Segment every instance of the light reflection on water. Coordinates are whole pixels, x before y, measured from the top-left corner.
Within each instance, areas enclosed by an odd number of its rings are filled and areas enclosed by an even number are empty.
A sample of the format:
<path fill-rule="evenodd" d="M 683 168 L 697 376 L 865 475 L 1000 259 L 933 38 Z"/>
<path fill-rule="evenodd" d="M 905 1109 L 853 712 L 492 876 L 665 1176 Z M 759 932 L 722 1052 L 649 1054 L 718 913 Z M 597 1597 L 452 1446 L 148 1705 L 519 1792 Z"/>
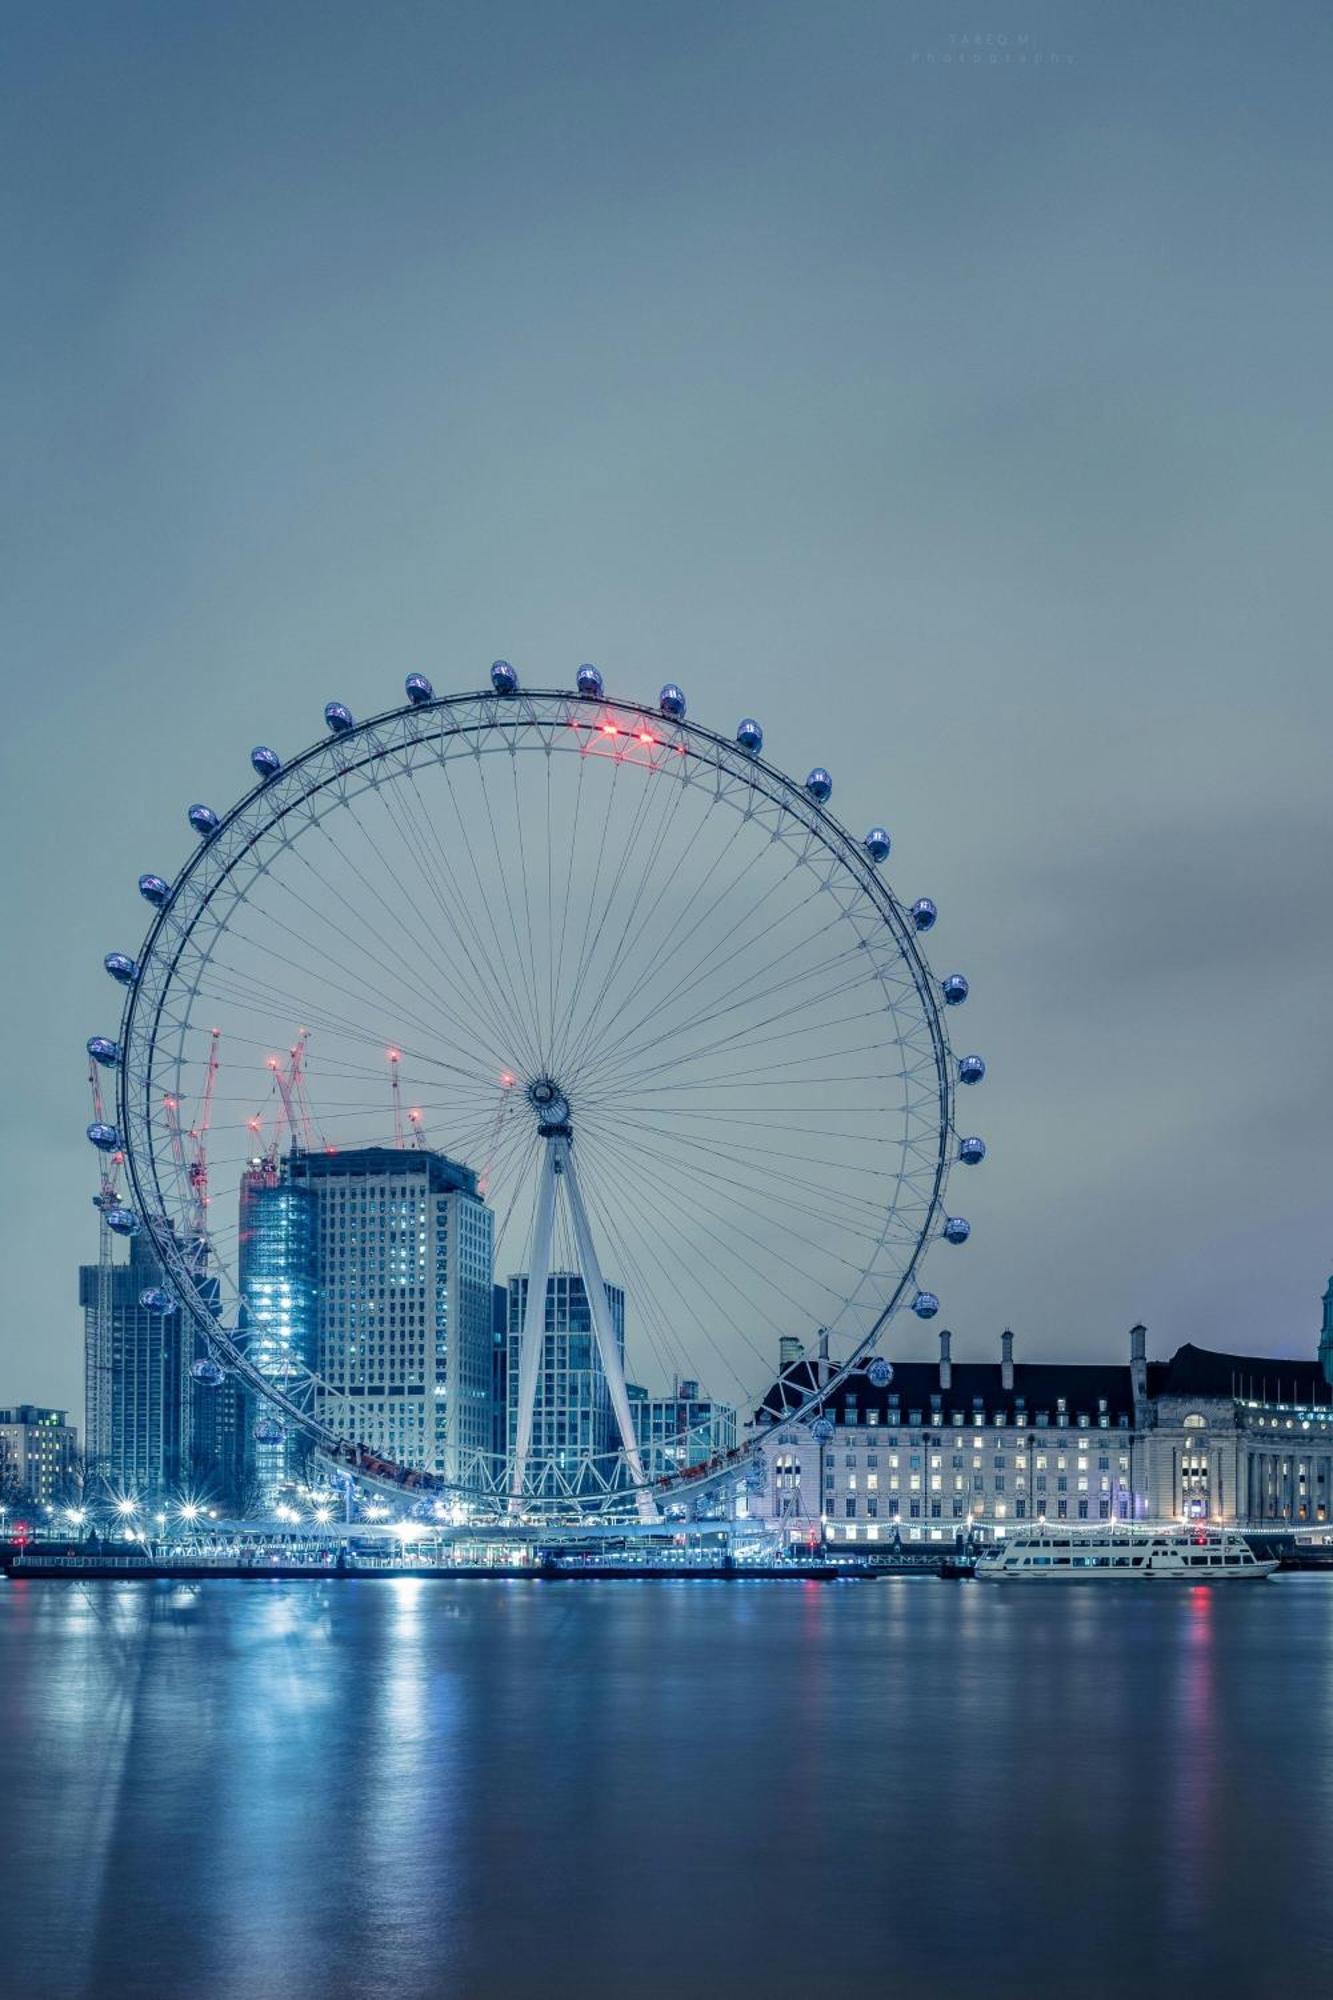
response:
<path fill-rule="evenodd" d="M 1055 1992 L 1075 1973 L 1081 1994 L 1318 1991 L 1333 1987 L 1333 1926 L 1320 1870 L 1333 1838 L 1333 1713 L 1322 1696 L 1333 1637 L 1333 1583 L 1296 1577 L 1260 1586 L 1037 1590 L 905 1580 L 868 1585 L 443 1583 L 405 1579 L 191 1585 L 0 1583 L 0 1775 L 4 1957 L 15 1990 L 34 2000 L 228 2000 L 616 1995 L 880 1993 L 910 1996 Z"/>

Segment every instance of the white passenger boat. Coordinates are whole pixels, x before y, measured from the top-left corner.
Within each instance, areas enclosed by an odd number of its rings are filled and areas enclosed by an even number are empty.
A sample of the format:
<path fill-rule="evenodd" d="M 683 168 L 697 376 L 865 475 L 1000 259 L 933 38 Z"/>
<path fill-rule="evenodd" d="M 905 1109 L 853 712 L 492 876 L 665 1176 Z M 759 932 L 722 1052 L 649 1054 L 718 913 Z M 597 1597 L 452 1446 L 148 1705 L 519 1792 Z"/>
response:
<path fill-rule="evenodd" d="M 1264 1579 L 1279 1567 L 1276 1560 L 1258 1558 L 1243 1536 L 1231 1530 L 1205 1528 L 1155 1530 L 1133 1527 L 1084 1531 L 1061 1531 L 1039 1526 L 1016 1532 L 982 1554 L 975 1567 L 976 1580 L 1045 1582 L 1163 1580 L 1194 1582 Z"/>

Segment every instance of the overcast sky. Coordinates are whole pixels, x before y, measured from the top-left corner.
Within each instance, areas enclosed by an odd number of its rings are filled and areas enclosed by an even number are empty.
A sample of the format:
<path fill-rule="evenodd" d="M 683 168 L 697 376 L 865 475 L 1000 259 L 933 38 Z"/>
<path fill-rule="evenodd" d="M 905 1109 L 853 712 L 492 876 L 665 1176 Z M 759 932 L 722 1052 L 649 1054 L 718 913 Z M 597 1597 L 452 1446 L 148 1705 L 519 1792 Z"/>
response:
<path fill-rule="evenodd" d="M 256 740 L 290 752 L 320 733 L 325 699 L 372 710 L 421 669 L 442 689 L 477 685 L 497 653 L 548 685 L 592 659 L 625 694 L 681 680 L 697 717 L 726 728 L 753 711 L 779 764 L 827 763 L 848 820 L 890 825 L 895 887 L 942 905 L 931 958 L 974 982 L 960 1037 L 992 1066 L 967 1108 L 992 1150 L 965 1188 L 973 1242 L 930 1261 L 959 1357 L 991 1355 L 1007 1323 L 1024 1358 L 1121 1356 L 1140 1317 L 1158 1354 L 1185 1340 L 1264 1353 L 1309 1354 L 1332 1261 L 1329 545 L 1333 16 L 1323 2 L 920 5 L 659 0 L 240 5 L 15 2 L 0 14 L 5 723 L 6 1048 L 0 1399 L 83 1404 L 76 1264 L 96 1254 L 82 1041 L 118 1019 L 101 954 L 140 942 L 139 871 L 174 872 L 191 844 L 185 805 L 237 796 Z M 909 1321 L 894 1349 L 925 1352 L 930 1336 Z"/>

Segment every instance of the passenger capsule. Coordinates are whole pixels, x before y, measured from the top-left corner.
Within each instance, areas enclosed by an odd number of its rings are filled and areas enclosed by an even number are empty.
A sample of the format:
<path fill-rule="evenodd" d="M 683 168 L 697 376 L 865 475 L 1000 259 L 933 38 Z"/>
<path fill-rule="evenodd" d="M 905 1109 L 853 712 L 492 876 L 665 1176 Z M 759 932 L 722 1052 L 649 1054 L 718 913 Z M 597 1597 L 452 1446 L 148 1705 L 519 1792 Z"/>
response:
<path fill-rule="evenodd" d="M 200 1358 L 191 1365 L 191 1375 L 195 1381 L 209 1388 L 220 1388 L 225 1380 L 225 1372 L 219 1364 L 210 1358 Z"/>
<path fill-rule="evenodd" d="M 219 815 L 207 806 L 197 803 L 188 808 L 187 819 L 201 839 L 207 839 L 217 832 L 220 823 Z"/>
<path fill-rule="evenodd" d="M 511 695 L 517 692 L 519 687 L 519 677 L 513 666 L 505 660 L 497 660 L 491 665 L 490 676 L 495 693 L 502 695 Z"/>
<path fill-rule="evenodd" d="M 113 952 L 106 955 L 104 962 L 105 970 L 119 983 L 126 986 L 132 985 L 138 977 L 138 964 L 132 957 L 122 953 Z"/>
<path fill-rule="evenodd" d="M 280 773 L 282 766 L 281 758 L 268 746 L 260 745 L 251 750 L 250 759 L 253 768 L 260 779 L 267 782 Z"/>
<path fill-rule="evenodd" d="M 832 1420 L 826 1416 L 819 1416 L 810 1426 L 811 1437 L 818 1443 L 825 1444 L 831 1441 L 835 1435 L 835 1426 Z"/>
<path fill-rule="evenodd" d="M 915 928 L 919 932 L 929 931 L 934 925 L 938 916 L 937 905 L 930 898 L 920 898 L 911 906 L 910 915 Z"/>
<path fill-rule="evenodd" d="M 927 1291 L 918 1291 L 913 1301 L 912 1309 L 919 1318 L 926 1320 L 935 1316 L 939 1310 L 939 1299 L 934 1293 Z"/>
<path fill-rule="evenodd" d="M 330 702 L 325 705 L 324 713 L 326 724 L 330 731 L 336 735 L 346 734 L 355 728 L 354 718 L 350 710 L 343 704 L 336 702 Z"/>
<path fill-rule="evenodd" d="M 875 826 L 867 832 L 863 844 L 868 857 L 877 865 L 883 863 L 889 856 L 891 849 L 891 841 L 889 833 L 883 827 Z"/>
<path fill-rule="evenodd" d="M 875 1356 L 869 1363 L 866 1369 L 866 1374 L 873 1387 L 886 1388 L 891 1384 L 894 1372 L 891 1363 L 883 1357 Z"/>
<path fill-rule="evenodd" d="M 959 1063 L 959 1079 L 963 1085 L 976 1085 L 986 1076 L 986 1065 L 984 1059 L 974 1054 L 963 1057 Z"/>
<path fill-rule="evenodd" d="M 590 698 L 601 698 L 604 690 L 603 676 L 596 666 L 589 663 L 585 663 L 578 668 L 576 679 L 577 692 L 582 696 Z"/>
<path fill-rule="evenodd" d="M 283 1426 L 279 1420 L 271 1416 L 265 1416 L 256 1420 L 252 1426 L 252 1436 L 256 1443 L 273 1445 L 281 1443 L 285 1435 Z"/>
<path fill-rule="evenodd" d="M 120 1136 L 116 1126 L 98 1121 L 90 1124 L 86 1127 L 86 1137 L 100 1151 L 108 1153 L 116 1151 L 120 1145 Z"/>
<path fill-rule="evenodd" d="M 965 1218 L 958 1216 L 949 1216 L 945 1221 L 942 1232 L 944 1238 L 949 1244 L 960 1245 L 967 1241 L 971 1233 L 971 1225 Z"/>
<path fill-rule="evenodd" d="M 986 1146 L 984 1140 L 977 1136 L 967 1136 L 960 1142 L 959 1157 L 964 1164 L 973 1165 L 980 1163 L 986 1156 Z"/>
<path fill-rule="evenodd" d="M 659 706 L 661 713 L 669 719 L 676 721 L 683 721 L 686 714 L 686 698 L 680 686 L 671 682 L 662 687 L 659 696 Z"/>
<path fill-rule="evenodd" d="M 741 750 L 747 755 L 756 756 L 762 751 L 764 738 L 761 726 L 754 718 L 746 717 L 739 723 L 736 733 L 736 741 Z"/>
<path fill-rule="evenodd" d="M 133 1210 L 119 1206 L 103 1208 L 104 1218 L 109 1228 L 118 1234 L 129 1237 L 138 1234 L 140 1227 L 139 1219 Z"/>
<path fill-rule="evenodd" d="M 95 1035 L 86 1042 L 86 1050 L 90 1058 L 103 1067 L 114 1067 L 120 1062 L 120 1045 L 113 1040 Z"/>
<path fill-rule="evenodd" d="M 432 684 L 428 678 L 420 674 L 410 674 L 405 681 L 405 691 L 410 702 L 415 706 L 425 705 L 434 701 L 434 692 Z"/>
<path fill-rule="evenodd" d="M 963 975 L 955 973 L 946 977 L 942 983 L 943 998 L 948 1006 L 959 1006 L 967 999 L 969 991 L 968 981 Z"/>
<path fill-rule="evenodd" d="M 140 1292 L 138 1300 L 140 1308 L 153 1314 L 167 1315 L 177 1311 L 177 1301 L 170 1293 L 159 1287 L 149 1287 Z"/>
<path fill-rule="evenodd" d="M 816 767 L 808 774 L 805 784 L 806 791 L 816 802 L 822 805 L 831 797 L 833 786 L 831 777 L 827 770 L 822 767 Z"/>
<path fill-rule="evenodd" d="M 138 886 L 141 896 L 155 907 L 162 908 L 170 898 L 171 892 L 170 884 L 162 877 L 146 873 L 138 878 Z"/>

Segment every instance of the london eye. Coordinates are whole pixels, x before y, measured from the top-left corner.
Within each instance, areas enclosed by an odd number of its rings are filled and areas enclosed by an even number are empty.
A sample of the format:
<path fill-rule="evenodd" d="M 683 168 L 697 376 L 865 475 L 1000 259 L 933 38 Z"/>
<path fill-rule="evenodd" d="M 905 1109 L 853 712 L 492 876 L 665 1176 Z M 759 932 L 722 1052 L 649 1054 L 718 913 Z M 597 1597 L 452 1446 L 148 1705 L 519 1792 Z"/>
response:
<path fill-rule="evenodd" d="M 890 887 L 888 831 L 851 832 L 835 815 L 828 769 L 789 777 L 764 756 L 763 729 L 749 716 L 727 735 L 697 723 L 674 683 L 648 704 L 609 694 L 597 668 L 580 667 L 573 688 L 529 690 L 502 660 L 482 690 L 443 696 L 413 673 L 404 704 L 364 720 L 332 701 L 320 740 L 287 759 L 262 744 L 251 755 L 253 781 L 231 809 L 187 808 L 194 845 L 178 871 L 140 877 L 151 920 L 138 953 L 111 952 L 106 969 L 125 992 L 118 1036 L 89 1042 L 94 1071 L 115 1078 L 115 1123 L 99 1105 L 88 1136 L 103 1158 L 124 1157 L 125 1186 L 103 1173 L 102 1221 L 119 1236 L 145 1235 L 165 1279 L 144 1301 L 193 1324 L 200 1383 L 237 1379 L 255 1399 L 257 1440 L 298 1439 L 346 1474 L 474 1519 L 656 1518 L 699 1493 L 745 1476 L 754 1416 L 778 1379 L 784 1420 L 815 1421 L 827 1391 L 858 1368 L 887 1379 L 886 1333 L 897 1312 L 936 1313 L 921 1262 L 936 1239 L 960 1247 L 970 1226 L 944 1204 L 951 1165 L 979 1163 L 985 1144 L 956 1120 L 960 1089 L 985 1075 L 981 1057 L 952 1055 L 945 1018 L 968 997 L 962 974 L 933 974 L 922 949 L 936 905 Z M 255 1215 L 283 1214 L 320 1197 L 326 1255 L 295 1302 L 254 1269 Z M 737 1422 L 674 1430 L 645 1424 L 641 1410 L 683 1382 Z M 446 1226 L 421 1195 L 465 1206 L 474 1235 L 447 1242 L 474 1305 L 442 1276 Z M 563 1377 L 562 1326 L 581 1340 L 578 1394 Z M 371 1195 L 348 1196 L 350 1163 L 374 1161 Z M 484 1318 L 487 1359 L 467 1341 L 466 1312 Z"/>

